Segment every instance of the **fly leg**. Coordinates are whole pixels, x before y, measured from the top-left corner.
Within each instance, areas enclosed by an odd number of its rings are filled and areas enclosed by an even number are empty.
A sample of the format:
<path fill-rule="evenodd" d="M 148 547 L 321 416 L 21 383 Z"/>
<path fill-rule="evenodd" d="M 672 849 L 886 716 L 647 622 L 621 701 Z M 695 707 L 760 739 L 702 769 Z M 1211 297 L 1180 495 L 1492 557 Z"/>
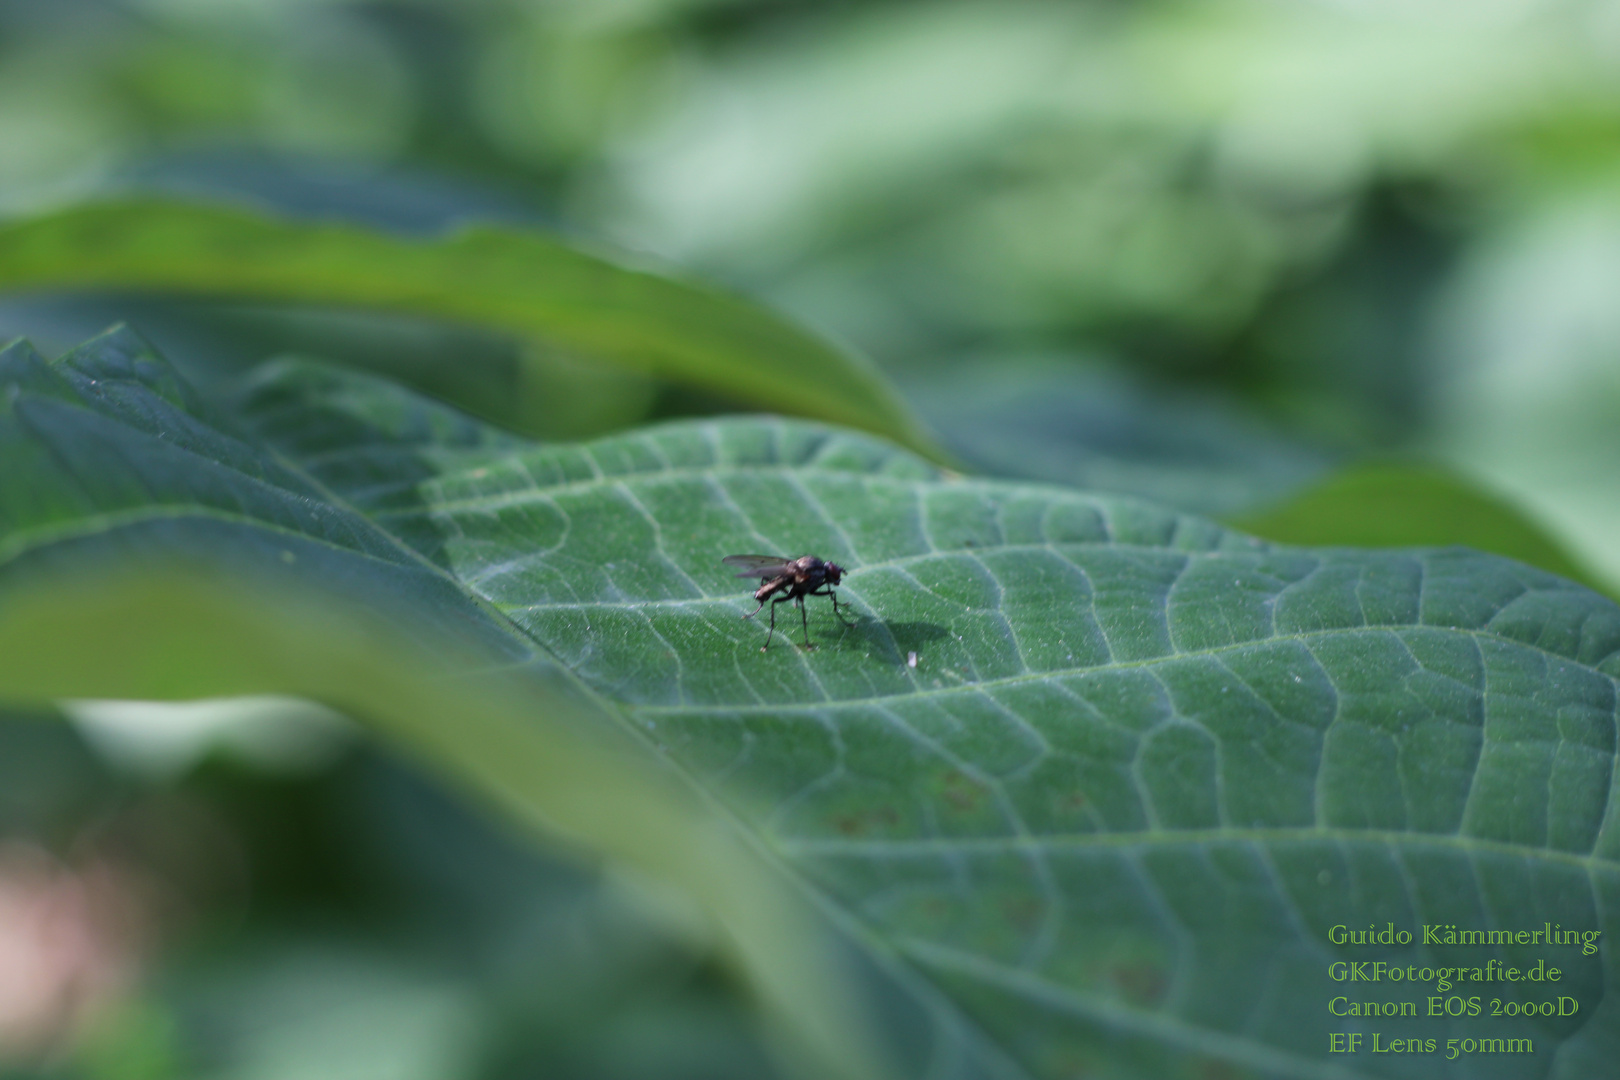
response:
<path fill-rule="evenodd" d="M 791 598 L 784 596 L 771 601 L 771 620 L 766 642 L 761 649 L 762 652 L 767 650 L 771 637 L 774 632 L 775 610 L 777 605 Z"/>
<path fill-rule="evenodd" d="M 825 585 L 823 587 L 824 591 L 811 592 L 809 595 L 817 596 L 826 596 L 832 600 L 835 614 L 846 627 L 852 627 L 856 624 L 844 618 L 841 613 L 836 595 L 831 586 Z"/>
<path fill-rule="evenodd" d="M 807 615 L 805 607 L 803 603 L 803 597 L 802 595 L 796 600 L 801 613 L 801 618 L 804 628 L 805 648 L 809 649 L 813 648 L 808 637 L 808 630 Z"/>

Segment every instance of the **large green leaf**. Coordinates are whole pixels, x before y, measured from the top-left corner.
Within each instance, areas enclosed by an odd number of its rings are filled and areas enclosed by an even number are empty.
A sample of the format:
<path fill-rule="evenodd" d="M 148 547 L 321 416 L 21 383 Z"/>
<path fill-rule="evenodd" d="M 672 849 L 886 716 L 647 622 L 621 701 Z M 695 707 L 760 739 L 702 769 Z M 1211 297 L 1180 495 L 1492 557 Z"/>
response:
<path fill-rule="evenodd" d="M 591 843 L 681 877 L 730 925 L 775 998 L 806 1005 L 840 983 L 802 984 L 803 949 L 772 955 L 772 872 L 794 883 L 826 913 L 808 947 L 859 960 L 905 1074 L 947 1076 L 1599 1076 L 1620 1050 L 1612 948 L 1422 945 L 1423 924 L 1482 930 L 1620 931 L 1620 801 L 1613 800 L 1620 608 L 1545 571 L 1465 550 L 1357 552 L 1281 548 L 1143 504 L 1039 486 L 958 480 L 880 442 L 801 423 L 760 419 L 678 424 L 585 445 L 535 446 L 487 430 L 378 380 L 289 363 L 268 369 L 217 419 L 152 357 L 117 339 L 47 368 L 15 350 L 6 357 L 5 585 L 43 564 L 84 581 L 83 565 L 140 547 L 184 552 L 254 586 L 255 612 L 222 593 L 41 592 L 0 606 L 0 678 L 33 694 L 180 693 L 221 679 L 183 674 L 189 648 L 241 688 L 319 695 L 371 719 Z M 1328 965 L 1343 958 L 1425 966 L 1556 965 L 1559 984 L 1479 983 L 1448 991 L 1514 1002 L 1567 995 L 1580 1009 L 1569 1016 L 1338 1018 L 1329 1000 L 1410 1000 L 1424 1011 L 1434 983 L 1336 983 Z M 844 564 L 852 628 L 811 600 L 812 652 L 765 636 L 722 554 L 813 551 Z M 400 635 L 425 636 L 459 624 L 457 652 L 503 650 L 520 664 L 436 682 Z M 696 840 L 682 795 L 642 758 L 666 765 L 742 835 L 720 858 Z M 305 588 L 383 609 L 388 635 L 361 620 L 297 618 Z M 1432 1054 L 1331 1054 L 1330 1032 L 1437 1039 Z M 1418 936 L 1413 946 L 1333 947 L 1330 928 L 1389 924 Z M 1534 1052 L 1446 1058 L 1446 1039 L 1532 1038 Z M 850 1019 L 824 1008 L 814 1033 Z"/>
<path fill-rule="evenodd" d="M 156 200 L 87 204 L 0 226 L 0 288 L 36 290 L 115 290 L 362 307 L 466 322 L 719 392 L 733 399 L 867 429 L 926 452 L 935 452 L 931 440 L 875 368 L 752 303 L 703 287 L 610 263 L 537 232 L 471 227 L 433 241 L 397 237 L 352 225 L 277 219 L 239 209 Z"/>

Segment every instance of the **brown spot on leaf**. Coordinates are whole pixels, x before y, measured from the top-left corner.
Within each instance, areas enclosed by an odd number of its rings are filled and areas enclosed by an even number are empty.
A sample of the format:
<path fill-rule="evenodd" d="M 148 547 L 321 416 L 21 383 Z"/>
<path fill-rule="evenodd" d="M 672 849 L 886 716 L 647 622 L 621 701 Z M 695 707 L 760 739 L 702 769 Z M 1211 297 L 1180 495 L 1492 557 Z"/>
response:
<path fill-rule="evenodd" d="M 1164 970 L 1160 965 L 1145 961 L 1116 965 L 1111 972 L 1112 980 L 1127 1000 L 1136 1005 L 1148 1006 L 1157 1005 L 1165 992 L 1167 980 Z"/>
<path fill-rule="evenodd" d="M 1051 1056 L 1043 1063 L 1044 1071 L 1055 1077 L 1059 1077 L 1063 1080 L 1084 1080 L 1096 1074 L 1091 1060 L 1077 1050 L 1065 1049 Z"/>
<path fill-rule="evenodd" d="M 941 795 L 953 809 L 964 812 L 974 811 L 982 804 L 987 793 L 985 786 L 958 770 L 946 774 L 941 785 Z"/>
<path fill-rule="evenodd" d="M 899 824 L 899 814 L 893 807 L 887 806 L 865 808 L 838 815 L 832 819 L 833 826 L 843 835 L 851 837 L 864 835 L 870 832 L 891 829 Z"/>
<path fill-rule="evenodd" d="M 1009 923 L 1022 932 L 1029 933 L 1037 929 L 1045 908 L 1044 902 L 1038 897 L 1026 895 L 1006 898 L 1001 905 L 1002 914 Z"/>

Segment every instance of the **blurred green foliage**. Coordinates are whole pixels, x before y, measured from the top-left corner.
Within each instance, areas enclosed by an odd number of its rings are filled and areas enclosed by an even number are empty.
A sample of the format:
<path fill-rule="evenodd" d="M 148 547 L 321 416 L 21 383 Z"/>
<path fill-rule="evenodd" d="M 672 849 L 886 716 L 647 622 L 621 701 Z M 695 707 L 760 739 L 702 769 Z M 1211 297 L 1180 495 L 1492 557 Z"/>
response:
<path fill-rule="evenodd" d="M 523 340 L 526 360 L 501 400 L 462 393 L 457 404 L 493 407 L 507 428 L 537 428 L 551 415 L 537 400 L 546 373 L 568 357 L 584 357 L 596 367 L 690 384 L 763 409 L 777 404 L 796 378 L 817 386 L 838 386 L 841 393 L 796 395 L 798 411 L 874 431 L 926 453 L 932 445 L 884 380 L 868 366 L 750 303 L 664 277 L 612 265 L 526 229 L 465 229 L 436 242 L 409 241 L 367 230 L 326 224 L 313 226 L 225 209 L 157 199 L 84 206 L 0 228 L 0 285 L 20 289 L 135 289 L 180 295 L 358 306 L 479 325 Z"/>
<path fill-rule="evenodd" d="M 1330 543 L 1467 543 L 1531 559 L 1614 592 L 1620 582 L 1620 49 L 1620 7 L 1611 0 L 1101 0 L 1073 4 L 923 0 L 0 0 L 0 213 L 29 219 L 90 198 L 191 198 L 390 232 L 428 244 L 467 222 L 544 227 L 625 265 L 675 267 L 761 300 L 878 363 L 965 469 L 1131 493 L 1238 520 L 1282 539 Z M 583 1077 L 765 1075 L 775 1065 L 725 966 L 646 903 L 601 900 L 624 892 L 607 872 L 513 844 L 372 748 L 357 746 L 290 766 L 196 731 L 172 769 L 153 775 L 81 719 L 72 728 L 8 719 L 1 829 L 80 867 L 133 820 L 130 861 L 176 887 L 150 986 L 58 1072 L 166 1076 L 204 1030 L 210 1076 L 314 1075 L 298 1056 L 333 1015 L 381 1044 L 414 1037 L 392 1076 L 529 1075 L 539 1059 Z M 353 295 L 302 296 L 296 308 L 243 293 L 205 302 L 106 276 L 90 243 L 73 272 L 116 293 L 43 288 L 0 298 L 0 340 L 26 334 L 51 355 L 127 318 L 206 389 L 279 352 L 307 353 L 379 370 L 545 436 L 579 438 L 663 417 L 760 406 L 758 395 L 656 371 L 611 368 L 440 304 L 407 315 L 339 310 Z M 887 392 L 828 375 L 799 381 L 785 357 L 779 409 L 882 414 Z M 599 979 L 572 1021 L 519 971 L 536 965 Z M 403 1032 L 365 1020 L 381 999 L 417 1020 Z M 551 937 L 561 907 L 579 933 Z"/>

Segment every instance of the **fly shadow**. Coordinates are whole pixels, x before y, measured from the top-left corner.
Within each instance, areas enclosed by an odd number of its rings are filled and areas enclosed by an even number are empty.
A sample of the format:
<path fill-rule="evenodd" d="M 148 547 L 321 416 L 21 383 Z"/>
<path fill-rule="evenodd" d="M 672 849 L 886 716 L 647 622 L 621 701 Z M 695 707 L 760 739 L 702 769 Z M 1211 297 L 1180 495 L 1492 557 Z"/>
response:
<path fill-rule="evenodd" d="M 884 661 L 899 664 L 907 663 L 908 654 L 924 652 L 929 643 L 944 640 L 952 636 L 948 628 L 935 623 L 922 621 L 885 621 L 866 613 L 858 613 L 853 622 L 841 633 L 828 639 L 828 643 L 841 648 L 859 648 Z"/>

